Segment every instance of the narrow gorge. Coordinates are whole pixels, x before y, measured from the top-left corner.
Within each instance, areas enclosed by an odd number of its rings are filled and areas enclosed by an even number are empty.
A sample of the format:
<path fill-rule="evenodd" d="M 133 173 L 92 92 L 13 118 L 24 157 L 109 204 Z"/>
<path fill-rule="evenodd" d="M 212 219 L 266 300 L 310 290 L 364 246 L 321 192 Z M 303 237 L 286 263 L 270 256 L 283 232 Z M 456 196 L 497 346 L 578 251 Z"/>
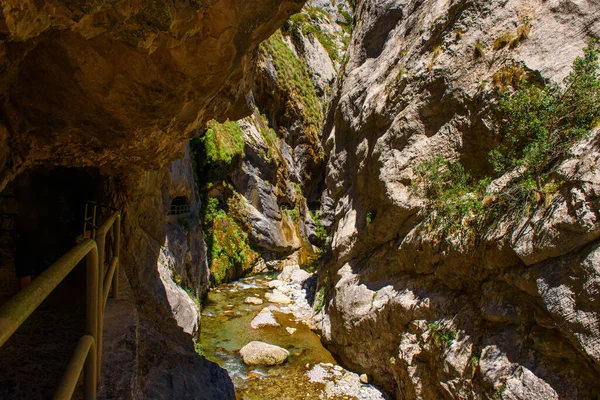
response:
<path fill-rule="evenodd" d="M 0 12 L 0 399 L 96 398 L 101 399 L 420 399 L 600 400 L 600 52 L 600 3 L 596 0 L 94 0 L 2 0 Z"/>

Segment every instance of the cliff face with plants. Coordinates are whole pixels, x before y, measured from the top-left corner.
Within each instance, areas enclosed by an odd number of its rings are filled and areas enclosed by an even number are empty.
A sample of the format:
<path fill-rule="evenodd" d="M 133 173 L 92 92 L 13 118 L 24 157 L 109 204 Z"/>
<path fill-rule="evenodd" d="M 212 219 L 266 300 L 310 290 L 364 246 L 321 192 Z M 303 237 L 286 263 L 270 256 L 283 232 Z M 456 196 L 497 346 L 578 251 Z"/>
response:
<path fill-rule="evenodd" d="M 357 0 L 354 27 L 348 59 L 341 69 L 325 126 L 324 147 L 327 157 L 326 187 L 336 203 L 331 258 L 321 273 L 314 323 L 328 345 L 347 365 L 371 375 L 376 382 L 400 399 L 480 398 L 529 399 L 591 399 L 598 395 L 600 321 L 599 218 L 598 141 L 599 93 L 596 51 L 587 41 L 600 35 L 595 2 L 547 1 L 430 1 Z"/>
<path fill-rule="evenodd" d="M 322 220 L 319 209 L 323 199 L 323 182 L 325 162 L 321 141 L 324 113 L 331 96 L 331 89 L 349 39 L 352 20 L 347 2 L 313 2 L 307 4 L 301 13 L 295 15 L 278 31 L 260 46 L 256 84 L 251 94 L 254 109 L 251 116 L 238 121 L 228 121 L 222 124 L 212 121 L 206 131 L 192 146 L 196 153 L 196 166 L 207 206 L 203 215 L 212 281 L 216 283 L 268 268 L 280 268 L 287 263 L 299 263 L 307 267 L 315 264 L 320 250 L 327 242 L 326 219 Z"/>
<path fill-rule="evenodd" d="M 117 359 L 105 372 L 113 375 L 103 380 L 105 396 L 152 398 L 234 398 L 233 388 L 225 371 L 195 354 L 191 336 L 182 331 L 194 332 L 193 315 L 183 315 L 176 310 L 193 310 L 182 302 L 181 290 L 168 282 L 179 281 L 192 294 L 201 295 L 207 288 L 208 275 L 203 266 L 204 251 L 199 225 L 166 220 L 173 196 L 187 197 L 193 206 L 197 204 L 189 178 L 191 158 L 169 167 L 168 163 L 182 155 L 186 143 L 211 119 L 240 118 L 253 112 L 248 92 L 253 86 L 257 47 L 304 5 L 303 0 L 127 2 L 35 1 L 8 0 L 0 4 L 0 188 L 33 166 L 93 167 L 102 178 L 101 204 L 123 210 L 122 281 L 126 297 L 114 307 L 129 310 L 127 324 L 113 320 L 115 326 L 128 329 L 119 340 Z"/>

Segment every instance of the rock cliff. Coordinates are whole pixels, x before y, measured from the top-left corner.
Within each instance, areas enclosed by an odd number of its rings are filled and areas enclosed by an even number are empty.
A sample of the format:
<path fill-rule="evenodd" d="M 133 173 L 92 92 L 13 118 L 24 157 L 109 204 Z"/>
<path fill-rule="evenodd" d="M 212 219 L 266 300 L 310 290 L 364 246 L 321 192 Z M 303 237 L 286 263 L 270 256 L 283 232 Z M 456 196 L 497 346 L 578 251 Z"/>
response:
<path fill-rule="evenodd" d="M 287 263 L 314 265 L 320 249 L 327 242 L 326 231 L 319 211 L 322 201 L 325 162 L 321 139 L 324 112 L 331 97 L 331 90 L 349 39 L 350 14 L 347 2 L 310 1 L 302 12 L 291 17 L 281 29 L 260 46 L 259 52 L 256 85 L 249 97 L 255 107 L 252 115 L 243 119 L 222 124 L 212 122 L 204 134 L 192 147 L 196 149 L 198 174 L 207 203 L 214 204 L 204 216 L 206 230 L 208 234 L 209 260 L 214 281 L 228 280 L 269 267 L 279 268 Z M 221 231 L 229 231 L 230 235 L 222 236 Z"/>
<path fill-rule="evenodd" d="M 399 399 L 457 399 L 480 398 L 528 399 L 589 399 L 598 396 L 600 319 L 598 250 L 600 227 L 598 220 L 598 131 L 571 149 L 569 155 L 556 166 L 557 182 L 544 202 L 534 204 L 527 214 L 504 214 L 473 237 L 459 225 L 458 232 L 442 232 L 426 221 L 425 212 L 430 201 L 413 188 L 419 181 L 419 166 L 437 156 L 458 161 L 463 169 L 477 178 L 491 173 L 488 154 L 498 140 L 493 118 L 501 91 L 521 79 L 520 74 L 538 82 L 561 82 L 591 37 L 600 36 L 597 2 L 546 1 L 444 1 L 359 0 L 355 3 L 355 25 L 346 62 L 342 66 L 325 125 L 324 146 L 327 157 L 327 188 L 336 205 L 331 259 L 320 275 L 321 312 L 314 319 L 326 343 L 347 365 L 367 374 Z M 506 174 L 487 187 L 489 192 L 512 178 Z"/>
<path fill-rule="evenodd" d="M 127 394 L 136 398 L 234 398 L 231 382 L 224 370 L 196 355 L 191 336 L 197 326 L 197 315 L 189 296 L 172 283 L 181 283 L 192 295 L 200 296 L 206 291 L 208 281 L 202 237 L 197 219 L 199 204 L 196 196 L 189 153 L 181 163 L 167 164 L 182 155 L 186 143 L 211 119 L 241 118 L 252 113 L 248 92 L 253 85 L 258 45 L 267 38 L 291 15 L 301 9 L 304 0 L 221 0 L 127 2 L 107 1 L 88 2 L 55 0 L 30 1 L 10 0 L 0 3 L 0 188 L 19 178 L 21 173 L 41 165 L 52 173 L 54 167 L 92 167 L 100 182 L 95 189 L 99 203 L 123 211 L 122 265 L 132 292 L 130 307 L 135 311 L 135 324 L 126 338 L 134 350 L 127 365 L 134 369 Z M 167 217 L 173 200 L 178 197 L 186 198 L 195 220 Z"/>

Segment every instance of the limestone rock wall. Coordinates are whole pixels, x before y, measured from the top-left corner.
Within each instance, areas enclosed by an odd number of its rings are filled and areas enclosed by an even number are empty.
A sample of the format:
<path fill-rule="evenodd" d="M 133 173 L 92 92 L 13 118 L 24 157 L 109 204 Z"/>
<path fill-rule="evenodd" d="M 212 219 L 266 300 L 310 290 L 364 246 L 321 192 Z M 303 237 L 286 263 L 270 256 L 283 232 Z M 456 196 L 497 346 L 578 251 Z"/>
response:
<path fill-rule="evenodd" d="M 496 96 L 493 76 L 505 67 L 518 66 L 550 82 L 560 82 L 591 37 L 600 35 L 596 2 L 535 1 L 357 0 L 355 12 L 356 23 L 349 50 L 349 57 L 339 77 L 324 132 L 324 145 L 328 158 L 326 184 L 335 204 L 332 258 L 320 277 L 324 298 L 323 311 L 314 320 L 328 346 L 348 365 L 367 374 L 399 399 L 441 399 L 495 398 L 514 399 L 590 399 L 600 394 L 598 351 L 600 309 L 598 299 L 599 268 L 595 259 L 598 242 L 598 133 L 572 150 L 572 157 L 561 165 L 558 173 L 566 180 L 552 201 L 536 210 L 530 218 L 516 218 L 489 230 L 475 247 L 450 236 L 433 235 L 419 226 L 424 200 L 409 189 L 417 166 L 434 155 L 460 160 L 472 173 L 483 173 L 491 167 L 485 162 L 494 136 L 490 116 Z M 525 23 L 530 25 L 529 36 L 515 45 L 495 48 L 494 42 L 507 32 L 514 32 Z"/>
<path fill-rule="evenodd" d="M 349 39 L 349 22 L 340 13 L 349 9 L 346 2 L 309 1 L 300 14 L 294 15 L 283 27 L 260 46 L 259 52 L 256 85 L 250 95 L 255 108 L 252 115 L 236 122 L 239 127 L 245 144 L 243 154 L 235 161 L 227 178 L 229 186 L 223 187 L 221 178 L 211 182 L 207 191 L 209 196 L 227 198 L 234 194 L 241 195 L 243 220 L 239 223 L 247 230 L 249 241 L 259 252 L 264 262 L 256 263 L 255 271 L 268 267 L 279 268 L 286 263 L 305 264 L 317 257 L 317 247 L 325 244 L 324 234 L 320 230 L 320 237 L 315 233 L 320 222 L 315 220 L 323 201 L 325 160 L 321 140 L 324 113 L 331 98 L 332 87 Z"/>
<path fill-rule="evenodd" d="M 303 0 L 265 0 L 249 2 L 240 0 L 215 0 L 132 2 L 99 1 L 92 5 L 85 2 L 55 0 L 33 1 L 9 0 L 2 2 L 0 9 L 0 99 L 2 110 L 1 136 L 2 140 L 1 161 L 2 186 L 24 168 L 41 163 L 71 166 L 97 166 L 112 170 L 157 169 L 180 154 L 183 146 L 207 120 L 212 118 L 241 117 L 249 113 L 246 96 L 252 81 L 254 48 L 303 5 Z"/>
<path fill-rule="evenodd" d="M 256 50 L 260 42 L 267 38 L 292 14 L 300 10 L 305 0 L 265 0 L 121 1 L 7 0 L 0 3 L 0 189 L 20 173 L 37 165 L 77 167 L 95 166 L 108 184 L 102 195 L 103 204 L 123 210 L 122 265 L 131 286 L 137 309 L 135 396 L 139 398 L 234 398 L 233 387 L 225 371 L 195 354 L 189 324 L 196 317 L 180 310 L 191 310 L 181 291 L 171 285 L 176 273 L 193 294 L 202 295 L 207 284 L 202 237 L 196 223 L 167 222 L 167 214 L 172 196 L 193 195 L 194 189 L 185 175 L 191 172 L 188 166 L 167 164 L 182 155 L 186 144 L 209 119 L 240 118 L 251 113 L 248 93 L 253 84 Z M 169 258 L 176 260 L 171 269 L 165 267 Z M 164 264 L 156 267 L 160 256 Z"/>

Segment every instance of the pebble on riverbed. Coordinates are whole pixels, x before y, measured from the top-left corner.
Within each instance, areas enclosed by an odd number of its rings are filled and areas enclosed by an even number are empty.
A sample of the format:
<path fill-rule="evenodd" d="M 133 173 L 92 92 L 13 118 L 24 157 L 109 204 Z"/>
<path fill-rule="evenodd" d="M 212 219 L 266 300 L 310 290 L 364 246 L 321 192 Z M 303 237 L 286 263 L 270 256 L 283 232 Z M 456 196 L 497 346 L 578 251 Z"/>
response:
<path fill-rule="evenodd" d="M 263 300 L 257 297 L 248 297 L 243 301 L 247 304 L 259 305 L 263 304 Z"/>

